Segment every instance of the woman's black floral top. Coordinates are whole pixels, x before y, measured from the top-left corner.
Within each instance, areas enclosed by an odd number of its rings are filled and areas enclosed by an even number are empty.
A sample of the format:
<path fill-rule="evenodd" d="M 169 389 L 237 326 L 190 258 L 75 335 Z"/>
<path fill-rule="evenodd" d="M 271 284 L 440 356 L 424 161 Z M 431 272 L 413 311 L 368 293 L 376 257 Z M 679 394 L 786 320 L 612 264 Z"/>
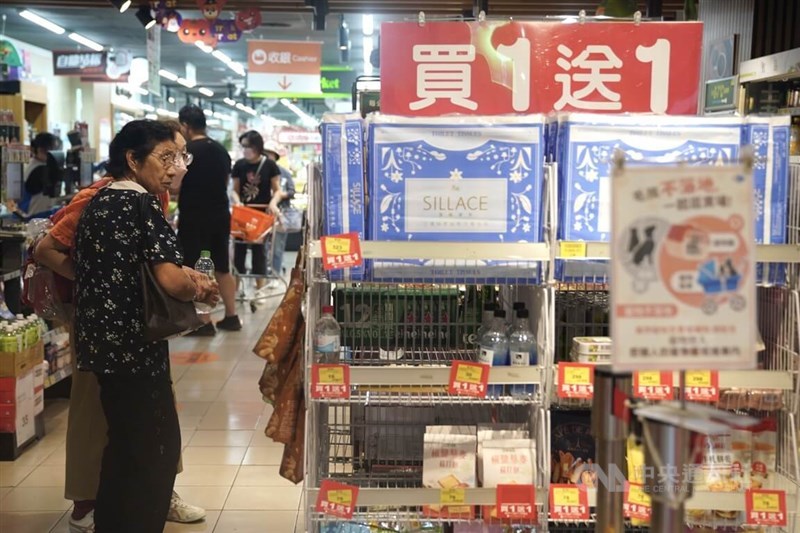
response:
<path fill-rule="evenodd" d="M 144 310 L 140 267 L 145 260 L 155 263 L 169 262 L 181 266 L 183 261 L 174 232 L 164 217 L 157 197 L 150 196 L 148 209 L 141 213 L 140 187 L 128 185 L 126 189 L 115 189 L 113 184 L 99 191 L 83 212 L 77 230 L 75 246 L 76 279 L 77 293 L 75 321 L 76 351 L 79 369 L 104 374 L 121 374 L 141 376 L 159 376 L 169 372 L 168 341 L 148 342 L 143 341 Z"/>

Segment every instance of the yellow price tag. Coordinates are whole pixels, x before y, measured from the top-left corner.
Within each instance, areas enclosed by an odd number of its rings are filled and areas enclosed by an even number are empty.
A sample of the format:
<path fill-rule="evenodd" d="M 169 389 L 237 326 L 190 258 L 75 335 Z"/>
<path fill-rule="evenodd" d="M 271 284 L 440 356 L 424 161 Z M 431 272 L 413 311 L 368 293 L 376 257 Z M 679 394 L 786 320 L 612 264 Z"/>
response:
<path fill-rule="evenodd" d="M 592 368 L 584 366 L 576 367 L 570 366 L 565 368 L 564 375 L 564 383 L 574 385 L 587 385 L 592 383 L 591 378 L 591 374 Z"/>
<path fill-rule="evenodd" d="M 440 503 L 443 505 L 464 504 L 466 499 L 465 489 L 461 487 L 453 487 L 451 488 L 442 488 L 440 492 Z"/>
<path fill-rule="evenodd" d="M 651 500 L 650 496 L 646 493 L 641 485 L 630 484 L 629 487 L 628 499 L 629 503 L 650 507 L 651 505 Z"/>
<path fill-rule="evenodd" d="M 711 375 L 711 371 L 686 371 L 686 385 L 694 387 L 710 387 L 712 382 Z"/>
<path fill-rule="evenodd" d="M 344 238 L 332 238 L 330 237 L 325 239 L 325 243 L 326 253 L 329 255 L 343 255 L 350 254 L 351 244 L 350 239 Z"/>
<path fill-rule="evenodd" d="M 327 496 L 328 501 L 331 503 L 349 506 L 352 504 L 352 490 L 348 489 L 341 490 L 336 490 L 328 491 Z"/>
<path fill-rule="evenodd" d="M 344 384 L 344 369 L 341 367 L 332 367 L 330 368 L 325 368 L 319 369 L 319 382 L 322 384 Z"/>
<path fill-rule="evenodd" d="M 752 510 L 758 512 L 781 512 L 780 499 L 778 494 L 755 492 L 752 495 Z"/>
<path fill-rule="evenodd" d="M 557 506 L 575 506 L 580 505 L 580 489 L 577 487 L 553 487 L 553 504 Z"/>
<path fill-rule="evenodd" d="M 638 384 L 641 386 L 661 386 L 661 373 L 658 371 L 648 371 L 646 372 L 638 372 Z"/>
<path fill-rule="evenodd" d="M 587 244 L 584 242 L 559 242 L 560 252 L 560 258 L 585 258 L 587 255 Z"/>
<path fill-rule="evenodd" d="M 459 365 L 457 370 L 456 375 L 458 381 L 464 383 L 480 383 L 482 376 L 482 369 L 478 367 L 470 365 Z"/>

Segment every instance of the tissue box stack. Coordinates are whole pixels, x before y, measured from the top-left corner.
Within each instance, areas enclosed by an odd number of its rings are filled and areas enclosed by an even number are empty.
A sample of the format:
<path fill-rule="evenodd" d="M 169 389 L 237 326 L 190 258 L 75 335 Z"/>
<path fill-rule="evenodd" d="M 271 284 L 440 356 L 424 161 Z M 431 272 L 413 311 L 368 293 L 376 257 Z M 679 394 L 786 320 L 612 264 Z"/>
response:
<path fill-rule="evenodd" d="M 482 242 L 538 242 L 541 237 L 541 209 L 544 144 L 544 117 L 540 115 L 513 117 L 475 117 L 411 118 L 375 115 L 369 121 L 370 235 L 372 239 L 386 241 Z M 406 280 L 452 282 L 466 279 L 485 282 L 511 279 L 533 281 L 538 275 L 537 264 L 532 262 L 473 261 L 430 261 L 409 259 L 400 261 L 375 260 L 371 262 L 371 277 L 377 281 L 401 281 Z"/>
<path fill-rule="evenodd" d="M 364 124 L 359 115 L 325 114 L 321 126 L 322 130 L 323 154 L 322 158 L 324 209 L 323 235 L 335 235 L 358 231 L 361 239 L 365 240 L 365 202 L 364 179 L 365 174 L 364 161 Z M 354 280 L 359 281 L 364 279 L 364 267 L 329 271 L 330 281 Z"/>
<path fill-rule="evenodd" d="M 650 165 L 683 162 L 694 165 L 718 165 L 738 162 L 742 131 L 742 120 L 736 117 L 692 117 L 637 115 L 624 115 L 620 116 L 566 113 L 557 115 L 557 127 L 552 127 L 553 117 L 547 132 L 558 137 L 548 144 L 557 163 L 559 175 L 558 239 L 570 241 L 608 241 L 610 232 L 611 171 L 613 154 L 617 148 L 623 151 L 627 162 Z M 563 281 L 602 281 L 603 263 L 557 262 L 555 277 Z"/>

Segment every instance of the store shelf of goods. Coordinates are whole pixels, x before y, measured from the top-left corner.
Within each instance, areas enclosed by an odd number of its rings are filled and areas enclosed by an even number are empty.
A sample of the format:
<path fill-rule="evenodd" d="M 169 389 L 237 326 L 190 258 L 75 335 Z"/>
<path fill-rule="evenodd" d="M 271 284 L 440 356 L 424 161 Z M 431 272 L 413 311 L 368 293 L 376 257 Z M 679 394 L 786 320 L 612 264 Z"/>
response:
<path fill-rule="evenodd" d="M 611 246 L 610 242 L 590 241 L 558 241 L 556 259 L 611 259 Z M 756 261 L 763 263 L 800 263 L 800 244 L 758 244 L 756 248 Z M 547 247 L 546 243 L 541 246 Z"/>

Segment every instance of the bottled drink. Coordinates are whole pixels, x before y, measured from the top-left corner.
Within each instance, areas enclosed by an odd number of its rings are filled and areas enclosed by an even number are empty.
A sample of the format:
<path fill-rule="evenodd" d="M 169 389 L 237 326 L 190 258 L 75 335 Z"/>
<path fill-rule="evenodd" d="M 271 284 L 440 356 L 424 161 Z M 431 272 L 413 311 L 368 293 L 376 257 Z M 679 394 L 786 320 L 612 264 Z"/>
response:
<path fill-rule="evenodd" d="M 3 324 L 2 328 L 0 328 L 0 352 L 7 353 L 13 353 L 18 351 L 17 338 L 12 329 L 10 324 Z"/>
<path fill-rule="evenodd" d="M 510 336 L 516 324 L 515 320 L 517 316 L 518 311 L 522 310 L 526 308 L 524 302 L 514 302 L 513 304 L 512 313 L 510 319 L 507 324 L 507 335 Z"/>
<path fill-rule="evenodd" d="M 202 250 L 199 258 L 194 267 L 195 271 L 202 273 L 206 275 L 213 280 L 215 273 L 215 266 L 212 260 L 210 251 Z M 199 302 L 195 302 L 195 306 L 197 314 L 209 314 L 213 308 L 210 305 Z"/>
<path fill-rule="evenodd" d="M 333 306 L 324 306 L 322 309 L 323 314 L 317 322 L 314 334 L 314 342 L 315 362 L 320 363 L 338 363 L 340 358 L 340 347 L 341 329 L 333 314 Z"/>
<path fill-rule="evenodd" d="M 482 337 L 491 327 L 494 316 L 494 312 L 497 308 L 497 305 L 493 302 L 487 302 L 483 304 L 483 308 L 481 325 L 477 330 L 475 335 L 473 344 L 480 346 Z"/>
<path fill-rule="evenodd" d="M 481 338 L 479 356 L 479 362 L 485 364 L 492 366 L 509 366 L 509 351 L 508 338 L 505 332 L 505 319 L 506 315 L 505 310 L 494 310 L 493 319 L 491 325 Z M 489 385 L 488 396 L 503 396 L 503 385 Z"/>
<path fill-rule="evenodd" d="M 535 337 L 529 328 L 528 320 L 529 318 L 529 312 L 525 309 L 521 309 L 517 311 L 517 317 L 509 337 L 509 344 L 510 360 L 511 366 L 529 366 L 537 364 L 537 345 Z M 525 396 L 533 394 L 534 390 L 534 385 L 516 384 L 511 386 L 511 392 L 512 396 Z"/>

